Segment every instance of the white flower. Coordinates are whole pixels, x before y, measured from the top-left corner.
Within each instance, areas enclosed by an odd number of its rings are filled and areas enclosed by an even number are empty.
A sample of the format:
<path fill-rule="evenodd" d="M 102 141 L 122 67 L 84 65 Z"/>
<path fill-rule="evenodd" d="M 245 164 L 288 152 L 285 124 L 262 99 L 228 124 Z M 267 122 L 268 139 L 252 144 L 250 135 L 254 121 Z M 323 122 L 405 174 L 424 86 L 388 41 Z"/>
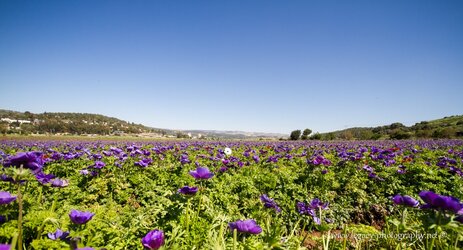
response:
<path fill-rule="evenodd" d="M 224 153 L 227 155 L 231 155 L 232 154 L 232 150 L 231 149 L 227 147 L 227 148 L 224 149 Z"/>

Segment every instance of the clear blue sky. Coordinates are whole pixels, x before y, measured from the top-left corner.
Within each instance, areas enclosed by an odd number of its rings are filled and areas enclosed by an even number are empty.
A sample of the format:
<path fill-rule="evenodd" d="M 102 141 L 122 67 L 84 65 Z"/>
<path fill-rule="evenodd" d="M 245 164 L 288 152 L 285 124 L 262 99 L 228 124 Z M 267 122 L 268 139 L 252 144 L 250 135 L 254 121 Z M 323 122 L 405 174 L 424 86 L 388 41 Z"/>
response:
<path fill-rule="evenodd" d="M 308 128 L 323 132 L 355 126 L 371 126 L 402 122 L 408 125 L 419 121 L 463 113 L 463 1 L 282 1 L 52 1 L 24 1 L 2 0 L 0 4 L 0 108 L 20 111 L 43 112 L 75 112 L 98 113 L 159 128 L 237 130 L 288 133 L 292 130 Z"/>

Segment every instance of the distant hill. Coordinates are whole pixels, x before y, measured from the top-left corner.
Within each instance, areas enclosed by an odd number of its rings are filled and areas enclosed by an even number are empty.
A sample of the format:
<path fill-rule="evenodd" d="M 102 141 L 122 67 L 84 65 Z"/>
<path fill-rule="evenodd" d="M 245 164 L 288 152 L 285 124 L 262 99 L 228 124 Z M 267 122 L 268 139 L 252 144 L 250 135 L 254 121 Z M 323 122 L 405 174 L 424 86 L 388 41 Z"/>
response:
<path fill-rule="evenodd" d="M 0 109 L 0 134 L 49 134 L 72 135 L 136 135 L 141 137 L 145 137 L 164 138 L 162 137 L 177 138 L 212 139 L 241 139 L 276 138 L 285 137 L 285 134 L 259 133 L 254 132 L 232 131 L 200 130 L 178 130 L 154 128 L 121 120 L 119 119 L 98 114 L 78 113 L 70 113 L 48 112 L 37 114 L 29 112 L 20 112 Z"/>
<path fill-rule="evenodd" d="M 394 123 L 389 125 L 374 127 L 357 127 L 326 133 L 316 134 L 312 135 L 311 139 L 332 140 L 347 140 L 356 139 L 360 140 L 393 139 L 428 138 L 463 138 L 463 115 L 457 115 L 455 116 L 451 116 L 429 121 L 423 121 L 408 127 L 400 123 Z"/>
<path fill-rule="evenodd" d="M 269 139 L 274 138 L 286 138 L 287 136 L 288 135 L 277 133 L 270 133 L 256 132 L 234 131 L 230 131 L 208 130 L 184 130 L 183 133 L 198 134 L 205 135 L 209 137 L 217 138 L 222 139 L 240 139 L 267 138 Z"/>
<path fill-rule="evenodd" d="M 162 131 L 144 126 L 145 125 L 131 123 L 115 118 L 97 114 L 79 113 L 60 113 L 48 112 L 37 114 L 29 112 L 19 112 L 0 109 L 0 133 L 14 133 L 29 134 L 33 133 L 48 134 L 74 134 L 78 135 L 85 134 L 108 135 L 151 133 L 162 133 Z"/>

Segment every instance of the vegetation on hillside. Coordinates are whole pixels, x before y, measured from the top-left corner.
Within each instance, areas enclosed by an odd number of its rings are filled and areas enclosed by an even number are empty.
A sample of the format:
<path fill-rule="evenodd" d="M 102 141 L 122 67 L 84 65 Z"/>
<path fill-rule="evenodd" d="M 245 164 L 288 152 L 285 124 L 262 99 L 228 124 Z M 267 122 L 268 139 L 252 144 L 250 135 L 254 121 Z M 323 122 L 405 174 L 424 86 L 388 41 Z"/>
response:
<path fill-rule="evenodd" d="M 400 139 L 423 138 L 463 138 L 463 115 L 446 117 L 440 119 L 420 122 L 408 127 L 399 122 L 384 126 L 361 128 L 353 128 L 332 132 L 312 135 L 311 139 L 334 140 L 366 140 L 389 139 Z M 320 138 L 314 138 L 315 136 Z"/>
<path fill-rule="evenodd" d="M 86 134 L 108 135 L 113 134 L 135 134 L 153 132 L 163 133 L 161 131 L 138 124 L 131 123 L 115 118 L 97 114 L 77 113 L 51 113 L 47 112 L 39 114 L 35 114 L 30 112 L 19 112 L 4 110 L 0 110 L 0 133 L 4 134 L 9 133 L 13 134 L 17 133 L 24 134 L 30 134 L 34 133 L 45 134 L 73 134 L 77 135 Z"/>

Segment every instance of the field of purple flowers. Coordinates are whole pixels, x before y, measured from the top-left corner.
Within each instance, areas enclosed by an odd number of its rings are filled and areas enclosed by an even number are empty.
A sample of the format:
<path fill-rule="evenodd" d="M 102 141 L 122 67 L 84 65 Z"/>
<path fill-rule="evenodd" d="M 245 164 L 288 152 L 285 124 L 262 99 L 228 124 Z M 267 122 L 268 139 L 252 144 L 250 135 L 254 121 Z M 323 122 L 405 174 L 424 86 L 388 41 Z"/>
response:
<path fill-rule="evenodd" d="M 320 142 L 315 141 L 293 142 L 214 142 L 174 141 L 142 142 L 20 141 L 0 141 L 0 163 L 2 167 L 0 191 L 0 249 L 304 249 L 308 248 L 327 249 L 452 249 L 463 248 L 463 205 L 460 201 L 463 197 L 463 140 Z"/>

